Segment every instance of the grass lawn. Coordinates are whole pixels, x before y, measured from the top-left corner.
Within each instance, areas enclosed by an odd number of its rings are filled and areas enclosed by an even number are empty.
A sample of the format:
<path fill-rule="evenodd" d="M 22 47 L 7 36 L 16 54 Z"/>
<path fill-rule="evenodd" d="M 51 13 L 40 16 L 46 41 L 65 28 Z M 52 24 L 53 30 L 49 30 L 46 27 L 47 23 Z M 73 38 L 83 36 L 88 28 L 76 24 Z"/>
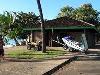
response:
<path fill-rule="evenodd" d="M 47 50 L 46 53 L 42 53 L 42 51 L 29 50 L 22 48 L 20 49 L 19 47 L 18 49 L 16 48 L 17 49 L 7 51 L 5 52 L 5 56 L 14 58 L 23 59 L 41 59 L 52 58 L 63 55 L 69 52 L 62 50 L 56 50 L 50 49 L 52 50 Z"/>

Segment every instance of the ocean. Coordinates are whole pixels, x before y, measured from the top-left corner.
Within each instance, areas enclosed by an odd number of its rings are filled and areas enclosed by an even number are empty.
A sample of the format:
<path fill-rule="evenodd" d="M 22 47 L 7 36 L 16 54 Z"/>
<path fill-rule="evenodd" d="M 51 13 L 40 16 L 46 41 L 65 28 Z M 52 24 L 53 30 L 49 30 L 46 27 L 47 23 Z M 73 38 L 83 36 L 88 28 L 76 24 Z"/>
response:
<path fill-rule="evenodd" d="M 8 43 L 5 44 L 7 45 L 11 45 L 16 46 L 16 44 L 14 40 L 12 39 L 11 38 L 8 42 Z M 23 41 L 18 39 L 19 44 L 21 44 L 21 42 L 21 41 Z"/>

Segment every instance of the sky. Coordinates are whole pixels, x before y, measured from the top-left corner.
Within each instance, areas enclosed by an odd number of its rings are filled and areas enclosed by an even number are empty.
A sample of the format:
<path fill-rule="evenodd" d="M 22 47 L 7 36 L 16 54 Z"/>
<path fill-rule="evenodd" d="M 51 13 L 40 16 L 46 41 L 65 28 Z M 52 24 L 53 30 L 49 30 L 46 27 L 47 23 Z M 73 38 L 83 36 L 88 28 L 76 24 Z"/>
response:
<path fill-rule="evenodd" d="M 48 19 L 48 20 L 56 18 L 57 14 L 59 13 L 61 8 L 68 5 L 69 6 L 74 7 L 72 8 L 76 8 L 85 3 L 91 3 L 93 6 L 93 8 L 99 11 L 100 11 L 100 4 L 99 0 L 41 0 L 42 9 L 43 11 L 44 19 Z M 0 13 L 1 13 L 5 11 L 9 11 L 20 12 L 20 11 L 27 12 L 33 12 L 37 15 L 39 15 L 39 13 L 36 0 L 0 0 Z"/>

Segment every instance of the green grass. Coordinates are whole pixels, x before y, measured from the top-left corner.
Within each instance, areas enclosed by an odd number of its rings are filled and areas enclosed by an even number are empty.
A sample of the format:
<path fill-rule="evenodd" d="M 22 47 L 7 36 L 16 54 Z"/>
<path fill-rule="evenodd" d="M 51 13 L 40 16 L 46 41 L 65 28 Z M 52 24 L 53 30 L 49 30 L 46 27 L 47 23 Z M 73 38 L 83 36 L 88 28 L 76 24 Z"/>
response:
<path fill-rule="evenodd" d="M 46 53 L 42 53 L 42 51 L 26 50 L 21 49 L 23 50 L 16 50 L 18 49 L 14 50 L 13 50 L 6 52 L 6 56 L 9 57 L 11 57 L 21 59 L 41 59 L 52 58 L 63 55 L 67 53 L 67 51 L 61 50 L 47 50 Z"/>

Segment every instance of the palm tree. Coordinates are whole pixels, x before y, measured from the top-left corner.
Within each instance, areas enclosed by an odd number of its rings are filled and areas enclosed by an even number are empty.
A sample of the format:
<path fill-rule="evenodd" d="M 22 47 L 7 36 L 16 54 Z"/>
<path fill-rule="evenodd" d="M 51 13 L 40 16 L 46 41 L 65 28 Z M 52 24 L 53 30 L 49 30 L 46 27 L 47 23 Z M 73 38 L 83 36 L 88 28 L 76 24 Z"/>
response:
<path fill-rule="evenodd" d="M 40 0 L 37 0 L 38 8 L 40 15 L 41 23 L 41 27 L 42 39 L 42 52 L 45 53 L 46 51 L 46 50 L 45 37 L 45 33 L 44 22 L 42 10 Z"/>

